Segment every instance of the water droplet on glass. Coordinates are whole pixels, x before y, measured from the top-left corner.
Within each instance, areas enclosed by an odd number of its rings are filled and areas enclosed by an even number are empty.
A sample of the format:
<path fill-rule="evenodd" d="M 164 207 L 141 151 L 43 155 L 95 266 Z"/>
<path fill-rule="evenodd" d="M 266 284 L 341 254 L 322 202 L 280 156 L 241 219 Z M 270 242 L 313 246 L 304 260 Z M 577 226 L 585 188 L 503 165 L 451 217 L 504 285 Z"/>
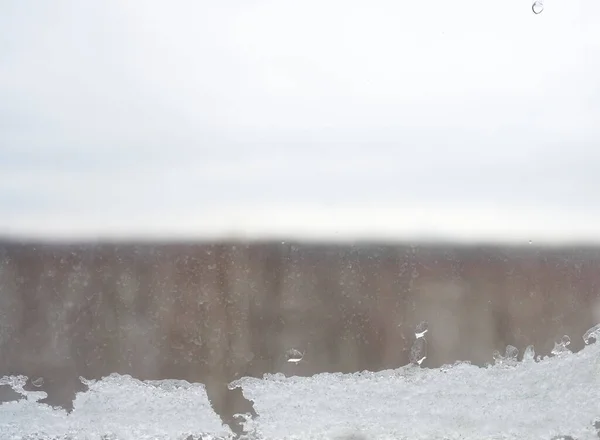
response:
<path fill-rule="evenodd" d="M 567 347 L 570 343 L 570 338 L 566 335 L 564 335 L 559 342 L 555 342 L 554 347 L 551 352 L 551 354 L 555 355 L 559 355 L 572 352 Z"/>
<path fill-rule="evenodd" d="M 417 339 L 421 338 L 425 337 L 424 336 L 428 331 L 428 322 L 426 321 L 422 321 L 416 326 L 415 331 L 415 336 Z"/>
<path fill-rule="evenodd" d="M 290 363 L 297 364 L 303 359 L 304 355 L 305 354 L 296 349 L 289 349 L 286 353 L 287 362 Z"/>
<path fill-rule="evenodd" d="M 529 243 L 530 246 L 532 244 L 532 240 L 529 240 L 528 244 Z"/>
<path fill-rule="evenodd" d="M 534 362 L 535 360 L 535 352 L 533 344 L 526 347 L 526 348 L 523 355 L 523 362 Z"/>
<path fill-rule="evenodd" d="M 420 366 L 427 356 L 427 341 L 422 337 L 420 337 L 415 340 L 413 344 L 409 355 L 409 359 L 412 364 L 415 364 Z"/>
<path fill-rule="evenodd" d="M 587 345 L 591 344 L 591 343 L 600 341 L 600 324 L 598 324 L 586 331 L 584 335 L 583 336 L 584 343 Z"/>
<path fill-rule="evenodd" d="M 519 350 L 515 347 L 511 345 L 507 345 L 505 353 L 505 356 L 506 360 L 517 361 L 518 353 L 519 355 Z"/>
<path fill-rule="evenodd" d="M 543 1 L 537 0 L 532 4 L 532 10 L 535 15 L 539 14 L 544 10 L 544 6 Z"/>
<path fill-rule="evenodd" d="M 44 385 L 44 381 L 43 377 L 39 377 L 33 380 L 32 379 L 32 384 L 36 387 L 38 388 Z"/>

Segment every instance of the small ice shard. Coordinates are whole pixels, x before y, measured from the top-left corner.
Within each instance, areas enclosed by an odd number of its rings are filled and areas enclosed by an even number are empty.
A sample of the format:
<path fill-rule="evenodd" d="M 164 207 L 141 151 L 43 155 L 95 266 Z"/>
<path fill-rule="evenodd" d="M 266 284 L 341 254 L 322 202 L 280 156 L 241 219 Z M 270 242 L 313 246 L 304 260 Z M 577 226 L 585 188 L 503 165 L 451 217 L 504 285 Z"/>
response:
<path fill-rule="evenodd" d="M 32 385 L 38 388 L 44 385 L 44 381 L 43 377 L 39 377 L 33 380 L 32 381 Z"/>
<path fill-rule="evenodd" d="M 499 364 L 503 363 L 504 359 L 499 350 L 494 350 L 492 354 L 493 359 L 495 364 Z"/>
<path fill-rule="evenodd" d="M 517 362 L 518 353 L 518 349 L 511 345 L 507 345 L 504 357 L 499 350 L 494 350 L 492 354 L 494 361 L 494 365 L 515 365 Z"/>
<path fill-rule="evenodd" d="M 584 343 L 587 345 L 591 344 L 591 343 L 600 341 L 600 324 L 598 324 L 586 331 L 584 335 L 583 336 Z"/>
<path fill-rule="evenodd" d="M 505 356 L 506 360 L 516 361 L 519 353 L 519 350 L 515 347 L 511 345 L 507 345 L 505 352 Z"/>
<path fill-rule="evenodd" d="M 566 347 L 570 344 L 570 337 L 566 335 L 564 335 L 559 342 L 555 342 L 554 347 L 551 352 L 551 354 L 556 355 L 558 355 L 566 353 L 571 353 L 571 350 Z"/>
<path fill-rule="evenodd" d="M 535 360 L 535 352 L 533 344 L 526 347 L 526 348 L 523 355 L 523 362 L 534 362 Z"/>
<path fill-rule="evenodd" d="M 420 366 L 427 356 L 427 341 L 422 337 L 420 337 L 415 340 L 413 344 L 409 355 L 409 359 L 412 364 L 415 364 Z"/>
<path fill-rule="evenodd" d="M 89 380 L 83 377 L 84 376 L 79 376 L 79 379 L 82 384 L 86 386 L 90 387 L 96 383 L 96 380 L 93 379 Z"/>
<path fill-rule="evenodd" d="M 532 9 L 533 13 L 537 15 L 544 11 L 544 6 L 543 1 L 539 0 L 535 0 L 532 5 Z"/>
<path fill-rule="evenodd" d="M 426 321 L 422 321 L 416 326 L 415 331 L 415 335 L 416 339 L 423 338 L 424 336 L 428 331 L 428 322 Z"/>
<path fill-rule="evenodd" d="M 289 349 L 286 353 L 287 362 L 289 363 L 298 364 L 303 359 L 304 355 L 305 354 L 296 349 Z"/>

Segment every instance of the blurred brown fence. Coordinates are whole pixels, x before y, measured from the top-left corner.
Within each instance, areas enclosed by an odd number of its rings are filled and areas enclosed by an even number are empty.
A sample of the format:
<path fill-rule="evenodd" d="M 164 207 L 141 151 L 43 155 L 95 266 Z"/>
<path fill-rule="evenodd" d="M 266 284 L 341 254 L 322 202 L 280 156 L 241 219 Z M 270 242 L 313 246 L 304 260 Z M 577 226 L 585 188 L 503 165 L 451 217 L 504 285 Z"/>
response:
<path fill-rule="evenodd" d="M 266 372 L 306 375 L 324 371 L 354 371 L 393 368 L 406 364 L 415 326 L 421 319 L 429 322 L 427 367 L 462 359 L 481 364 L 492 360 L 492 351 L 513 344 L 521 350 L 530 343 L 547 355 L 558 337 L 570 334 L 573 349 L 582 348 L 581 334 L 600 320 L 600 248 L 565 248 L 410 245 L 327 245 L 291 243 L 49 244 L 4 242 L 0 243 L 0 375 L 10 373 L 43 376 L 59 370 L 91 378 L 118 372 L 142 379 L 179 378 L 200 382 L 229 381 L 241 375 L 260 375 Z M 296 366 L 285 363 L 284 352 L 291 347 L 307 352 L 304 361 Z"/>

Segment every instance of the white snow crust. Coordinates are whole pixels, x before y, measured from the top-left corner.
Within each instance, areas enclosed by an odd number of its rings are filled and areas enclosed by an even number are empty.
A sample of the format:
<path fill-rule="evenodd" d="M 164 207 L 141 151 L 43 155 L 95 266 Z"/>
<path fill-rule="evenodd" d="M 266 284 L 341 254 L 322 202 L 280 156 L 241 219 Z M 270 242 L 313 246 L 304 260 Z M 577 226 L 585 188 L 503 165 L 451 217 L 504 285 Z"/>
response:
<path fill-rule="evenodd" d="M 576 353 L 564 353 L 535 361 L 530 357 L 520 363 L 510 360 L 483 368 L 464 363 L 432 369 L 410 365 L 398 369 L 375 372 L 320 374 L 310 377 L 286 377 L 282 374 L 266 375 L 263 379 L 243 378 L 229 385 L 241 387 L 246 398 L 252 400 L 258 416 L 247 424 L 250 438 L 267 439 L 461 439 L 472 440 L 495 439 L 552 439 L 567 435 L 578 440 L 598 440 L 600 421 L 600 343 L 593 343 Z M 0 439 L 69 439 L 136 440 L 149 439 L 224 438 L 233 435 L 212 410 L 203 385 L 174 380 L 140 381 L 130 377 L 113 374 L 99 381 L 84 381 L 90 389 L 77 395 L 72 413 L 37 402 L 46 393 L 24 391 L 25 376 L 3 377 L 0 381 L 25 395 L 27 399 L 0 404 Z"/>

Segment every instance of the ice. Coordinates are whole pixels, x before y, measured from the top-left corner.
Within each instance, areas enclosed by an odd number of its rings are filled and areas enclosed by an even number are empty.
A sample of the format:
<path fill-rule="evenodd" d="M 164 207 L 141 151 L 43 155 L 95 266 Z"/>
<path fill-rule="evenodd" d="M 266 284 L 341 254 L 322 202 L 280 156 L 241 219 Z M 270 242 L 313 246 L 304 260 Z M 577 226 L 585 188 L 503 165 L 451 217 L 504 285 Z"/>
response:
<path fill-rule="evenodd" d="M 493 359 L 495 364 L 501 364 L 504 360 L 504 358 L 498 350 L 494 350 L 492 354 Z"/>
<path fill-rule="evenodd" d="M 428 331 L 428 322 L 426 321 L 422 321 L 416 326 L 415 331 L 415 338 L 418 339 L 424 337 L 424 336 Z"/>
<path fill-rule="evenodd" d="M 510 369 L 500 365 L 482 368 L 464 362 L 438 369 L 406 367 L 374 373 L 366 372 L 351 374 L 321 374 L 308 378 L 267 375 L 264 379 L 244 378 L 238 381 L 246 398 L 253 400 L 257 415 L 256 426 L 261 438 L 272 439 L 341 439 L 351 435 L 362 436 L 366 439 L 516 439 L 550 439 L 569 436 L 579 440 L 599 440 L 594 424 L 600 417 L 600 344 L 593 344 L 578 352 L 556 357 L 546 357 L 539 362 L 520 362 Z"/>
<path fill-rule="evenodd" d="M 304 355 L 303 353 L 296 349 L 288 349 L 286 353 L 287 362 L 290 363 L 298 364 L 303 359 Z"/>
<path fill-rule="evenodd" d="M 4 377 L 0 378 L 0 385 L 7 385 L 11 387 L 15 391 L 25 396 L 27 392 L 24 389 L 27 380 L 27 376 L 16 376 Z"/>
<path fill-rule="evenodd" d="M 421 365 L 426 358 L 427 354 L 427 342 L 424 337 L 419 337 L 421 338 L 416 339 L 413 344 L 409 356 L 409 361 L 413 364 Z"/>
<path fill-rule="evenodd" d="M 519 351 L 517 348 L 511 345 L 507 345 L 504 356 L 499 352 L 501 351 L 495 350 L 493 351 L 492 356 L 494 360 L 494 364 L 497 365 L 513 366 L 517 364 Z"/>
<path fill-rule="evenodd" d="M 505 358 L 508 360 L 516 362 L 519 352 L 519 350 L 515 347 L 511 345 L 507 345 L 505 352 Z"/>
<path fill-rule="evenodd" d="M 570 337 L 566 335 L 564 335 L 559 342 L 555 342 L 554 347 L 551 352 L 554 356 L 561 355 L 572 352 L 569 350 L 568 345 L 570 345 Z"/>
<path fill-rule="evenodd" d="M 121 440 L 164 439 L 175 439 L 184 438 L 191 434 L 209 433 L 213 435 L 226 436 L 232 433 L 212 410 L 203 385 L 174 380 L 154 381 L 140 381 L 130 377 L 113 374 L 101 380 L 87 382 L 90 390 L 76 395 L 73 412 L 68 415 L 65 410 L 38 403 L 33 399 L 3 403 L 0 407 L 0 439 L 12 439 L 35 438 L 40 440 L 61 438 L 78 439 L 98 439 L 113 438 Z M 0 384 L 8 384 L 23 394 L 34 394 L 23 390 L 26 378 L 19 376 L 0 379 Z M 37 392 L 43 398 L 47 393 Z"/>
<path fill-rule="evenodd" d="M 508 346 L 504 357 L 498 352 L 499 364 L 482 368 L 464 362 L 433 369 L 407 366 L 392 370 L 348 374 L 334 373 L 320 374 L 310 377 L 287 377 L 282 374 L 266 375 L 263 379 L 243 378 L 230 385 L 240 386 L 246 398 L 251 399 L 258 416 L 246 423 L 251 439 L 394 439 L 411 440 L 428 439 L 469 440 L 492 439 L 556 439 L 599 440 L 600 421 L 600 344 L 589 344 L 576 354 L 567 350 L 559 356 L 545 356 L 536 362 L 533 347 L 525 348 L 524 362 L 515 361 L 516 347 Z M 0 439 L 73 440 L 124 440 L 208 438 L 231 438 L 232 434 L 212 410 L 203 385 L 174 380 L 144 381 L 114 374 L 98 381 L 85 381 L 90 390 L 77 394 L 72 414 L 38 402 L 45 392 L 23 390 L 27 377 L 15 376 L 0 378 L 0 385 L 8 385 L 27 398 L 0 404 Z"/>
<path fill-rule="evenodd" d="M 523 362 L 534 362 L 535 360 L 535 350 L 533 345 L 530 345 L 526 347 L 526 348 L 523 355 Z"/>
<path fill-rule="evenodd" d="M 511 345 L 507 345 L 505 351 L 505 355 L 502 355 L 499 350 L 494 350 L 492 354 L 493 359 L 495 365 L 504 365 L 513 366 L 517 364 L 519 351 L 516 347 Z M 529 353 L 526 354 L 529 356 Z M 533 349 L 533 347 L 530 348 Z"/>
<path fill-rule="evenodd" d="M 600 324 L 597 324 L 584 333 L 583 338 L 585 344 L 587 345 L 594 342 L 600 342 Z"/>
<path fill-rule="evenodd" d="M 420 366 L 427 356 L 427 342 L 424 335 L 428 332 L 428 321 L 421 321 L 415 328 L 415 340 L 412 345 L 410 350 L 409 359 L 411 364 L 415 364 Z"/>

